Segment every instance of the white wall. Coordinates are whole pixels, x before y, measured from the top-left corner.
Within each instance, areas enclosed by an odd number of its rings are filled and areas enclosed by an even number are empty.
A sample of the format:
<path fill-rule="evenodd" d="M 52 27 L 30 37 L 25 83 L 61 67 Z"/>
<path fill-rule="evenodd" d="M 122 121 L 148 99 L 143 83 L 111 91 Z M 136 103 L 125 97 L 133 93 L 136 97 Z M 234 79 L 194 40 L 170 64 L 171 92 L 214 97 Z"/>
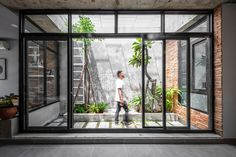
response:
<path fill-rule="evenodd" d="M 17 26 L 18 24 L 18 16 L 14 13 L 12 12 L 8 9 L 1 5 L 0 6 L 0 39 L 10 41 L 10 49 L 9 51 L 5 50 L 0 50 L 0 58 L 6 58 L 7 60 L 7 80 L 0 80 L 0 97 L 4 95 L 6 95 L 12 93 L 18 94 L 18 79 L 19 73 L 18 66 L 19 68 L 18 61 L 19 52 L 18 49 L 18 28 L 10 26 L 13 24 Z"/>
<path fill-rule="evenodd" d="M 236 65 L 236 12 L 236 4 L 224 4 L 222 7 L 222 28 L 223 58 L 223 137 L 226 138 L 236 138 L 236 69 L 235 71 Z"/>
<path fill-rule="evenodd" d="M 18 94 L 19 81 L 18 80 L 19 74 L 18 70 L 19 72 L 18 66 L 19 68 L 18 62 L 19 58 L 18 60 L 19 53 L 18 48 L 18 40 L 10 40 L 10 50 L 0 50 L 0 58 L 6 58 L 7 62 L 7 79 L 5 80 L 0 80 L 0 96 L 9 95 L 7 94 L 13 93 Z"/>

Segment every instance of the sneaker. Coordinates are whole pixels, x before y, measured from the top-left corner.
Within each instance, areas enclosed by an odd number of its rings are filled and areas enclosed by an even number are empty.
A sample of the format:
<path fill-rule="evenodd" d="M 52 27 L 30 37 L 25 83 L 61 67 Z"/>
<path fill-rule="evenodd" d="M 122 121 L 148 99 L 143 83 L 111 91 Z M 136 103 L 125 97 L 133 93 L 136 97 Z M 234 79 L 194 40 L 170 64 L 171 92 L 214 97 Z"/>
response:
<path fill-rule="evenodd" d="M 123 122 L 124 125 L 131 125 L 133 123 L 129 122 Z"/>
<path fill-rule="evenodd" d="M 115 125 L 119 125 L 119 121 L 115 121 Z"/>

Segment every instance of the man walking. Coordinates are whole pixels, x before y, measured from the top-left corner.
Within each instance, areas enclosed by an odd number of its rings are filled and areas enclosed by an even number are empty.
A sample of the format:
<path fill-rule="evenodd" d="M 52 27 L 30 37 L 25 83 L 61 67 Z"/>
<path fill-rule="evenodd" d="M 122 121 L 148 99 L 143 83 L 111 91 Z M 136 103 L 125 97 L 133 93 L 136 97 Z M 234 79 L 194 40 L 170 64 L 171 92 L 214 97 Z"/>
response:
<path fill-rule="evenodd" d="M 117 73 L 118 80 L 117 78 L 116 83 L 115 96 L 115 100 L 117 104 L 117 106 L 115 116 L 115 124 L 118 124 L 119 122 L 119 113 L 121 109 L 122 106 L 124 110 L 125 111 L 124 122 L 125 125 L 129 125 L 128 114 L 129 111 L 127 103 L 125 98 L 126 96 L 124 92 L 124 87 L 125 85 L 123 80 L 125 77 L 125 75 L 123 71 L 119 70 Z"/>

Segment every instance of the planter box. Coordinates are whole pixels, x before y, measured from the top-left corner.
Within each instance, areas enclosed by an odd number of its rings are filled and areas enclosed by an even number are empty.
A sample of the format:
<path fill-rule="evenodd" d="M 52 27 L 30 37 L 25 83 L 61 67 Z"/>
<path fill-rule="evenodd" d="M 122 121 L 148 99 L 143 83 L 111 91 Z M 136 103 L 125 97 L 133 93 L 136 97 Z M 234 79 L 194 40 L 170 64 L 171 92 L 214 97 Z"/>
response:
<path fill-rule="evenodd" d="M 115 115 L 115 113 L 106 112 L 104 113 L 74 113 L 73 117 L 75 122 L 90 122 L 107 121 L 114 121 Z M 162 121 L 162 113 L 145 113 L 145 119 L 147 120 L 158 121 Z M 130 111 L 129 114 L 129 119 L 133 121 L 141 121 L 142 119 L 142 113 L 141 113 Z M 176 121 L 178 120 L 178 116 L 174 113 L 166 113 L 166 120 L 169 121 Z M 124 112 L 120 112 L 119 117 L 121 119 L 123 118 L 125 113 Z M 67 114 L 64 114 L 64 117 L 67 118 Z"/>
<path fill-rule="evenodd" d="M 11 138 L 18 133 L 18 129 L 19 127 L 18 128 L 19 123 L 18 121 L 18 117 L 13 118 L 8 120 L 0 120 L 0 138 Z"/>

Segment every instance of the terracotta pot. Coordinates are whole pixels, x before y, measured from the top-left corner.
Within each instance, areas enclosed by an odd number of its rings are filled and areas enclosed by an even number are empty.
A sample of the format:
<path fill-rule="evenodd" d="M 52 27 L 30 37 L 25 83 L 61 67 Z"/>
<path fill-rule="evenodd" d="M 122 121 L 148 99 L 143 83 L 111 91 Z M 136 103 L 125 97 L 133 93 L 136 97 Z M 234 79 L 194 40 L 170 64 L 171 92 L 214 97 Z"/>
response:
<path fill-rule="evenodd" d="M 17 112 L 17 107 L 13 106 L 14 107 L 8 107 L 0 108 L 0 118 L 3 120 L 11 119 L 11 118 L 15 117 L 15 116 Z"/>

